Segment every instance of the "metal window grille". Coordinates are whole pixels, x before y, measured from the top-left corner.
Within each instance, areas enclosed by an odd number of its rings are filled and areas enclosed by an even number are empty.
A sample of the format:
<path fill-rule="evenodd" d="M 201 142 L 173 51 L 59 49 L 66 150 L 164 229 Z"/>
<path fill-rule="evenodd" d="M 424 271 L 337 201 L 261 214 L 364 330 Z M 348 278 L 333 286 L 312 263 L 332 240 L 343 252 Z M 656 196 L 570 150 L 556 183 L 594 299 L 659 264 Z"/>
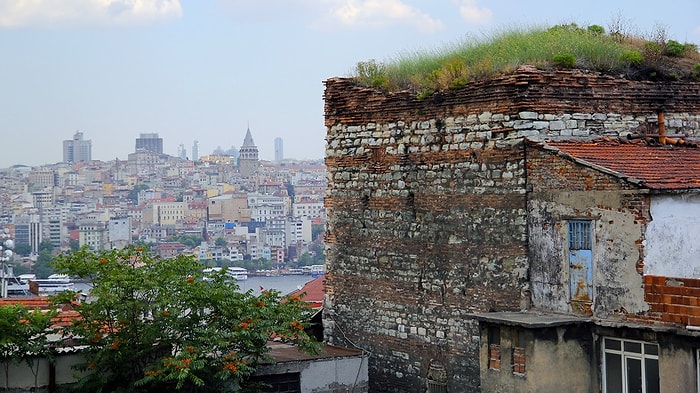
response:
<path fill-rule="evenodd" d="M 591 221 L 570 221 L 568 227 L 569 225 L 569 250 L 590 250 L 592 242 L 591 241 Z"/>

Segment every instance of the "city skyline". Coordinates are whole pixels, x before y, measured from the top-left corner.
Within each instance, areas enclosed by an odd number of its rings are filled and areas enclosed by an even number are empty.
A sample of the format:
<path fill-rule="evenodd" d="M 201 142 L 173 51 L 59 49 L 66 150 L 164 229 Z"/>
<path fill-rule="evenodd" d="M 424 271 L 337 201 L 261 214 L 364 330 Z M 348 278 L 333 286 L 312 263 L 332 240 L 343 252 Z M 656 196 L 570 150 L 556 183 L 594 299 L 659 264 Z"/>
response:
<path fill-rule="evenodd" d="M 258 144 L 261 159 L 274 160 L 274 137 L 284 137 L 284 156 L 299 159 L 323 159 L 326 133 L 323 116 L 323 81 L 333 77 L 350 76 L 357 62 L 373 59 L 384 61 L 405 54 L 442 48 L 469 37 L 480 38 L 507 28 L 546 26 L 560 23 L 597 24 L 606 27 L 616 19 L 642 35 L 650 35 L 661 25 L 668 31 L 668 38 L 683 42 L 700 43 L 700 24 L 695 18 L 700 8 L 696 1 L 684 0 L 667 7 L 641 7 L 631 1 L 591 1 L 573 8 L 570 3 L 540 0 L 529 2 L 465 0 L 426 2 L 415 0 L 298 0 L 259 2 L 232 0 L 207 0 L 187 3 L 176 0 L 103 1 L 95 0 L 39 0 L 31 2 L 0 2 L 0 47 L 5 59 L 0 77 L 0 125 L 5 149 L 0 157 L 0 167 L 22 164 L 34 166 L 62 161 L 61 142 L 79 130 L 92 142 L 92 159 L 103 160 L 125 159 L 133 149 L 133 141 L 140 133 L 158 133 L 163 139 L 163 152 L 175 156 L 181 144 L 190 152 L 194 140 L 199 141 L 199 155 L 208 154 L 218 147 L 240 146 L 249 126 Z"/>

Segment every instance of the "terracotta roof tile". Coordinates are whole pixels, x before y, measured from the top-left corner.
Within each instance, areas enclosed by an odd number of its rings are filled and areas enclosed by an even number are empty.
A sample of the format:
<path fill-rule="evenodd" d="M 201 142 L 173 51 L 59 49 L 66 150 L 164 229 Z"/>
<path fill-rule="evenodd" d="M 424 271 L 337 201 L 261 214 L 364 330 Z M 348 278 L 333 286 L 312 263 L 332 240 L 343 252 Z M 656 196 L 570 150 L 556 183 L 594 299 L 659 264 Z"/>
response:
<path fill-rule="evenodd" d="M 318 308 L 322 307 L 325 294 L 323 285 L 324 283 L 324 277 L 320 276 L 306 283 L 302 288 L 289 293 L 290 296 L 297 295 L 305 294 L 301 299 L 311 304 L 311 308 Z"/>
<path fill-rule="evenodd" d="M 690 147 L 668 146 L 652 146 L 640 141 L 629 142 L 610 139 L 601 139 L 593 141 L 569 141 L 547 142 L 547 146 L 553 147 L 579 160 L 614 171 L 631 180 L 639 180 L 644 188 L 662 190 L 674 190 L 700 188 L 700 149 Z"/>

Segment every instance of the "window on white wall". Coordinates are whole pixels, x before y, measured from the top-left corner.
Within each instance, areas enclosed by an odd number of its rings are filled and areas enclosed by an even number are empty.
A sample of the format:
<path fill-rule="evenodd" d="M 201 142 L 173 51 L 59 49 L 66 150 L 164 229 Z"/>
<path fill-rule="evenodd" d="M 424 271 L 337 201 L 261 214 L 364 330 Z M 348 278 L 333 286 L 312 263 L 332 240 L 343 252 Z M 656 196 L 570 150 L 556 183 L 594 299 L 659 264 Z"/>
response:
<path fill-rule="evenodd" d="M 639 341 L 615 339 L 616 338 L 603 338 L 603 378 L 604 384 L 603 389 L 604 393 L 660 393 L 659 380 L 658 351 L 658 344 Z"/>

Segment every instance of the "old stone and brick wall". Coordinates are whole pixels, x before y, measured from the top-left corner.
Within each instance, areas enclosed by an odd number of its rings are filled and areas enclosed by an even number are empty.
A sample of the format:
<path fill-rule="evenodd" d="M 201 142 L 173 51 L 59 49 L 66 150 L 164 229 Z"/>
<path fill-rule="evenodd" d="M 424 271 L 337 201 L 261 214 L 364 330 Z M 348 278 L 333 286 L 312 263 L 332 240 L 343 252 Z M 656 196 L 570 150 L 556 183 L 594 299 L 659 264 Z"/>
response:
<path fill-rule="evenodd" d="M 520 309 L 522 290 L 527 287 L 529 271 L 528 251 L 526 157 L 523 137 L 614 135 L 655 129 L 656 111 L 664 107 L 668 132 L 698 133 L 700 117 L 692 108 L 700 107 L 699 84 L 645 84 L 576 71 L 542 72 L 526 67 L 511 75 L 419 100 L 411 93 L 386 93 L 357 86 L 349 79 L 331 79 L 326 82 L 325 101 L 326 105 L 328 190 L 325 202 L 328 209 L 326 301 L 324 317 L 327 338 L 331 343 L 359 347 L 369 351 L 371 392 L 424 392 L 425 378 L 432 362 L 446 366 L 449 392 L 479 392 L 479 328 L 469 313 Z"/>
<path fill-rule="evenodd" d="M 530 276 L 533 306 L 538 309 L 566 313 L 570 312 L 592 314 L 598 317 L 605 317 L 623 309 L 632 312 L 640 312 L 647 309 L 642 293 L 643 243 L 646 223 L 650 220 L 649 210 L 650 200 L 648 193 L 623 179 L 595 169 L 578 164 L 552 151 L 543 150 L 531 142 L 532 148 L 527 151 L 528 173 L 528 215 Z M 589 308 L 582 310 L 574 303 L 570 292 L 567 235 L 567 223 L 571 220 L 590 220 L 594 227 L 593 263 L 595 270 L 592 283 L 595 296 Z"/>

